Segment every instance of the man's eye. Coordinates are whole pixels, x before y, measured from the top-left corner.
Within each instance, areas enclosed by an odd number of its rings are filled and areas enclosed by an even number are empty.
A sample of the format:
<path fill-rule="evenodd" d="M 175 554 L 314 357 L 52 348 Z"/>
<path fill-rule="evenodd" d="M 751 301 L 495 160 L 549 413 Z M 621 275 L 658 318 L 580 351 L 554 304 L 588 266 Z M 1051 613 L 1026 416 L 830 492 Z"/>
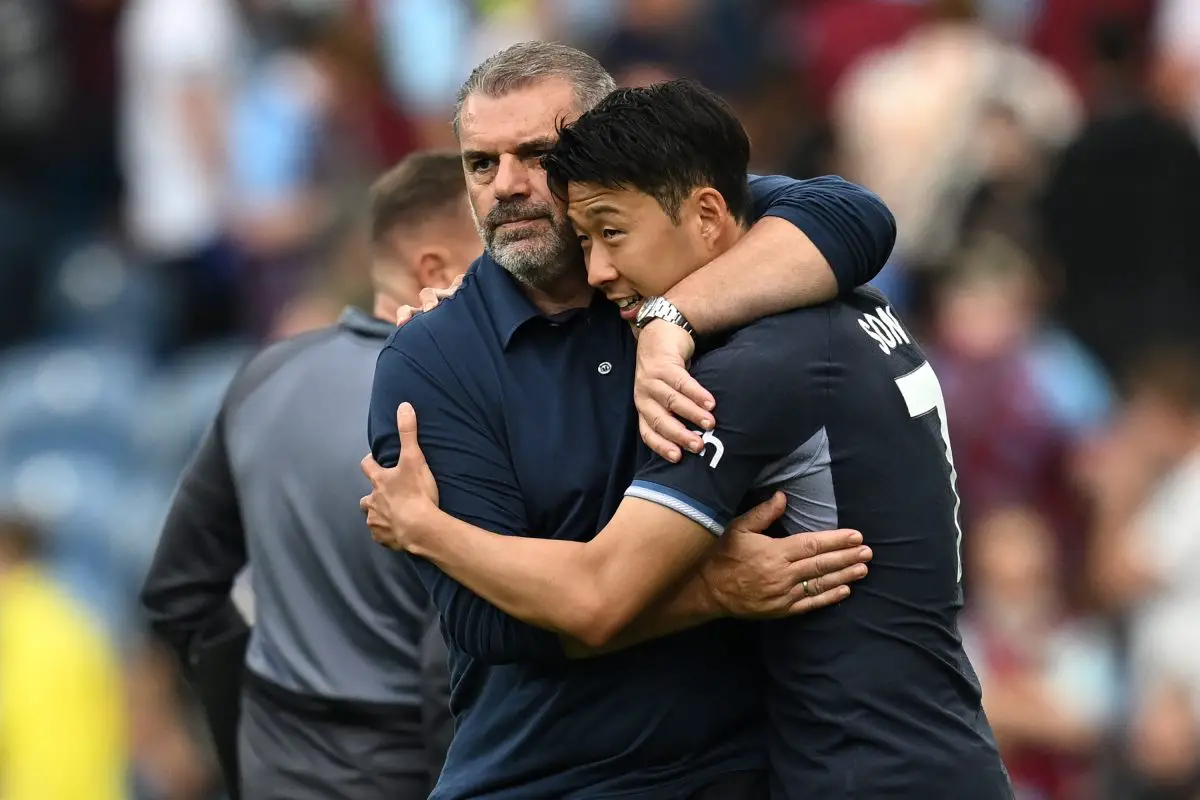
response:
<path fill-rule="evenodd" d="M 469 163 L 468 167 L 471 172 L 476 173 L 488 171 L 492 166 L 494 162 L 490 159 L 478 159 Z"/>
<path fill-rule="evenodd" d="M 618 230 L 610 228 L 606 228 L 602 230 L 602 234 L 603 238 L 607 239 L 611 239 L 619 235 L 622 233 Z"/>

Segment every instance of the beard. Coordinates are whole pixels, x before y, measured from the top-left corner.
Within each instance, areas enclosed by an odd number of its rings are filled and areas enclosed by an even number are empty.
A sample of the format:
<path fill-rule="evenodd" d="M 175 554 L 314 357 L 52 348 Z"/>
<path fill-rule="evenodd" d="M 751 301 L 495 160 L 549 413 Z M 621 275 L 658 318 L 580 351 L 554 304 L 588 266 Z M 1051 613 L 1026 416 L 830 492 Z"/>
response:
<path fill-rule="evenodd" d="M 477 228 L 487 250 L 498 264 L 522 284 L 535 289 L 545 289 L 554 285 L 571 272 L 582 268 L 582 254 L 576 243 L 574 233 L 568 220 L 553 206 L 528 202 L 510 202 L 496 204 L 482 221 L 478 216 L 473 205 L 471 210 Z M 506 222 L 533 221 L 528 225 L 514 228 L 506 227 Z"/>

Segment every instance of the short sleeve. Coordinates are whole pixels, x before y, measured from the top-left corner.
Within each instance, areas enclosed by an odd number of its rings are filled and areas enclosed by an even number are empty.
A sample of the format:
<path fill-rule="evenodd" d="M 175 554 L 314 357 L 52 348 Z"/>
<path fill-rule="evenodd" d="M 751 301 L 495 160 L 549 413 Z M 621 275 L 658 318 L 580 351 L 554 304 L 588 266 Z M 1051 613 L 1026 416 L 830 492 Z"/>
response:
<path fill-rule="evenodd" d="M 748 493 L 774 475 L 786 474 L 793 460 L 803 458 L 803 446 L 819 431 L 828 359 L 828 310 L 823 307 L 796 311 L 763 320 L 736 332 L 726 344 L 698 357 L 692 375 L 716 397 L 716 430 L 704 434 L 705 450 L 700 454 L 686 453 L 678 464 L 656 456 L 639 471 L 625 495 L 668 506 L 720 536 L 741 510 Z"/>
<path fill-rule="evenodd" d="M 749 176 L 754 220 L 772 216 L 787 220 L 803 232 L 824 256 L 835 275 L 841 292 L 848 292 L 873 280 L 887 263 L 896 240 L 897 231 L 895 218 L 880 198 L 867 189 L 835 176 L 828 176 L 802 181 L 780 176 Z"/>
<path fill-rule="evenodd" d="M 386 346 L 378 358 L 369 415 L 368 430 L 372 455 L 383 467 L 398 464 L 400 447 L 395 411 L 402 402 L 410 402 L 416 410 L 421 448 L 438 483 L 441 508 L 452 516 L 486 530 L 504 535 L 525 535 L 528 531 L 523 496 L 517 484 L 506 448 L 486 425 L 486 415 L 453 387 L 453 373 L 439 363 L 440 355 L 403 350 L 393 342 Z M 558 636 L 509 616 L 458 583 L 425 559 L 413 558 L 415 569 L 443 618 L 449 643 L 472 658 L 488 663 L 565 659 Z M 398 332 L 422 337 L 419 323 L 409 323 L 419 330 Z"/>

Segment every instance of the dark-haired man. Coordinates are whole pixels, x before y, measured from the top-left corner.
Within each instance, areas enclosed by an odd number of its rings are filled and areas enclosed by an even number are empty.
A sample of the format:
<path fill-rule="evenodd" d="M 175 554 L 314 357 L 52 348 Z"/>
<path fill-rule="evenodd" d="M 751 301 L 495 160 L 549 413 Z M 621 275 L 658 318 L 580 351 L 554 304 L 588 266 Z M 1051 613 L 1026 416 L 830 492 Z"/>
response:
<path fill-rule="evenodd" d="M 200 689 L 230 788 L 246 800 L 299 800 L 334 797 L 358 800 L 424 798 L 440 768 L 440 755 L 426 746 L 437 734 L 426 726 L 428 699 L 422 644 L 440 646 L 440 638 L 425 636 L 431 620 L 427 595 L 408 562 L 381 551 L 365 535 L 355 502 L 364 486 L 356 468 L 363 449 L 362 416 L 366 411 L 375 361 L 401 305 L 416 303 L 421 287 L 445 287 L 464 271 L 482 249 L 467 206 L 458 154 L 432 151 L 412 154 L 378 180 L 371 190 L 372 275 L 376 292 L 373 313 L 348 308 L 336 325 L 275 343 L 253 357 L 234 378 L 214 424 L 183 475 L 141 596 L 154 631 L 171 645 Z M 246 649 L 246 628 L 230 596 L 231 582 L 248 561 L 257 617 Z"/>
<path fill-rule="evenodd" d="M 871 573 L 843 603 L 812 614 L 762 623 L 759 642 L 770 679 L 767 699 L 772 798 L 843 797 L 1000 800 L 1012 794 L 981 704 L 979 685 L 958 636 L 956 618 L 961 605 L 958 506 L 953 462 L 939 383 L 920 349 L 881 294 L 861 289 L 829 304 L 770 317 L 702 342 L 693 375 L 717 398 L 718 425 L 704 434 L 705 450 L 675 463 L 657 456 L 641 466 L 610 522 L 588 543 L 497 536 L 437 510 L 437 487 L 421 456 L 412 407 L 401 408 L 402 488 L 387 518 L 396 541 L 510 613 L 598 649 L 625 643 L 621 633 L 701 564 L 738 513 L 765 496 L 783 513 L 777 536 L 846 526 L 860 530 L 873 553 Z M 750 201 L 745 174 L 750 142 L 725 103 L 694 83 L 677 81 L 641 89 L 618 90 L 566 128 L 544 159 L 551 188 L 569 199 L 568 215 L 584 249 L 590 283 L 622 308 L 621 317 L 636 325 L 661 293 L 736 244 L 746 233 Z"/>

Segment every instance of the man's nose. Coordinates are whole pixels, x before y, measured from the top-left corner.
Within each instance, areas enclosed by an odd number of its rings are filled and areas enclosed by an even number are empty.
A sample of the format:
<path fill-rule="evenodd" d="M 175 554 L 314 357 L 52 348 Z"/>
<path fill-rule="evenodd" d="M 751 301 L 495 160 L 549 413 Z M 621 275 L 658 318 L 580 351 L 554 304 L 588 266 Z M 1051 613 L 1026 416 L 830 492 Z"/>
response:
<path fill-rule="evenodd" d="M 617 280 L 620 276 L 608 254 L 607 248 L 601 245 L 592 244 L 586 255 L 588 282 L 593 288 L 600 288 L 607 284 Z"/>
<path fill-rule="evenodd" d="M 500 158 L 496 176 L 494 180 L 494 188 L 497 199 L 503 200 L 515 197 L 529 196 L 530 190 L 529 176 L 530 172 L 523 160 L 504 153 Z"/>

